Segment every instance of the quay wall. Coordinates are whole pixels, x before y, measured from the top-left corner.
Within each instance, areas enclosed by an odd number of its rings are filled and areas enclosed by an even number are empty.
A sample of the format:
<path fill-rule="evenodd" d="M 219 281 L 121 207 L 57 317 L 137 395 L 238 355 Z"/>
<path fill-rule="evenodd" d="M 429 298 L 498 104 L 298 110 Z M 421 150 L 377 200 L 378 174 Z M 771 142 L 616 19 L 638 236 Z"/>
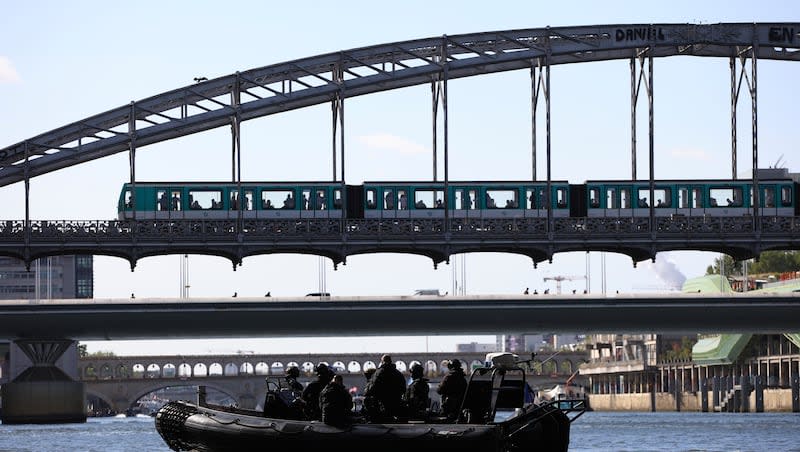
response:
<path fill-rule="evenodd" d="M 652 411 L 652 393 L 627 393 L 623 394 L 589 394 L 589 406 L 596 411 Z M 680 408 L 677 410 L 675 395 L 670 393 L 655 393 L 655 411 L 661 412 L 670 411 L 677 411 L 698 412 L 702 411 L 701 394 L 693 391 L 680 393 Z M 764 412 L 792 412 L 792 389 L 764 389 Z M 750 412 L 755 412 L 756 401 L 754 392 L 749 397 Z M 714 395 L 709 390 L 708 395 L 709 404 Z M 714 409 L 709 405 L 709 412 Z"/>

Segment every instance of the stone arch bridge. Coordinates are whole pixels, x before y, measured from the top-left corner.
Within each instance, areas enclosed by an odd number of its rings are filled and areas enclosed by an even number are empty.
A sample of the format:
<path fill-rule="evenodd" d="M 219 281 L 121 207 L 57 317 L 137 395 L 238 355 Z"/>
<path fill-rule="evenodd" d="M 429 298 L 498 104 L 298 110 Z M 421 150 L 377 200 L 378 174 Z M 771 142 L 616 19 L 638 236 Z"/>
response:
<path fill-rule="evenodd" d="M 255 408 L 260 406 L 266 394 L 265 379 L 271 376 L 281 377 L 287 367 L 296 366 L 301 369 L 301 381 L 305 383 L 314 378 L 313 368 L 320 363 L 325 363 L 344 376 L 345 385 L 361 391 L 364 383 L 363 371 L 380 364 L 380 355 L 371 353 L 356 354 L 300 354 L 266 355 L 244 354 L 225 355 L 90 357 L 81 358 L 77 366 L 82 380 L 86 385 L 87 396 L 99 398 L 116 412 L 123 412 L 149 393 L 168 387 L 205 385 L 226 395 L 242 408 Z M 414 363 L 421 363 L 434 386 L 447 371 L 446 362 L 455 358 L 461 360 L 466 369 L 483 365 L 486 353 L 456 352 L 452 353 L 397 353 L 391 355 L 398 368 L 405 374 Z M 581 352 L 536 355 L 530 366 L 531 384 L 544 385 L 564 381 L 575 373 L 581 364 L 587 362 L 586 354 Z M 528 357 L 520 354 L 521 360 Z"/>

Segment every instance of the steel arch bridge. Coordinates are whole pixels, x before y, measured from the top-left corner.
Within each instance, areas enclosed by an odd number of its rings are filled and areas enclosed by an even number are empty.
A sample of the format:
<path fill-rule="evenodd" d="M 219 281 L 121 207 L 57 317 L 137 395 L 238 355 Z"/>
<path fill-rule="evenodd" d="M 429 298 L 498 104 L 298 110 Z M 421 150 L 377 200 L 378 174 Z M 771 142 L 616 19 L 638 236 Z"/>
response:
<path fill-rule="evenodd" d="M 130 181 L 135 183 L 136 150 L 140 147 L 224 126 L 232 127 L 233 182 L 240 181 L 240 122 L 322 103 L 332 104 L 333 126 L 333 181 L 345 181 L 344 152 L 344 102 L 347 98 L 416 85 L 431 84 L 433 99 L 434 143 L 433 164 L 436 179 L 436 114 L 441 101 L 444 114 L 444 175 L 447 182 L 447 80 L 513 70 L 530 69 L 534 123 L 532 179 L 536 180 L 536 107 L 541 95 L 549 118 L 550 65 L 622 59 L 630 59 L 632 110 L 634 116 L 642 82 L 650 107 L 650 182 L 653 178 L 652 58 L 682 55 L 729 58 L 731 67 L 732 125 L 732 168 L 736 169 L 736 105 L 742 81 L 746 81 L 753 107 L 753 169 L 758 167 L 757 138 L 756 66 L 758 59 L 800 61 L 800 23 L 721 23 L 717 24 L 635 24 L 540 28 L 476 33 L 397 42 L 335 52 L 252 69 L 186 86 L 107 111 L 0 149 L 0 187 L 24 181 L 26 189 L 25 247 L 7 252 L 28 261 L 45 255 L 71 252 L 63 247 L 31 249 L 31 225 L 27 206 L 29 178 L 124 151 L 130 152 Z M 654 240 L 655 230 L 670 230 L 670 225 L 656 226 L 650 217 L 650 237 L 637 244 L 621 244 L 618 237 L 592 249 L 623 252 L 638 260 L 653 258 L 660 249 L 703 249 L 724 250 L 741 258 L 759 254 L 762 249 L 798 247 L 794 223 L 788 240 L 785 225 L 779 227 L 779 238 L 762 243 L 760 223 L 755 222 L 745 237 L 731 239 L 717 238 L 689 246 L 682 236 L 676 244 L 660 247 Z M 554 246 L 552 233 L 560 230 L 549 220 L 544 229 L 550 234 L 525 253 L 537 261 L 551 258 L 554 252 L 585 249 L 586 237 L 573 238 L 565 246 Z M 336 263 L 357 252 L 373 252 L 373 246 L 360 247 L 338 243 L 309 250 L 306 238 L 288 248 L 328 256 Z M 417 252 L 442 262 L 454 251 L 473 249 L 474 245 L 455 247 L 447 239 L 443 245 L 421 250 L 418 242 L 393 246 L 389 249 Z M 133 249 L 145 242 L 112 249 L 83 245 L 77 248 L 128 258 L 134 266 L 138 257 L 160 254 L 156 249 Z M 243 256 L 264 252 L 264 245 L 247 249 L 222 246 L 206 253 L 226 256 L 236 264 Z M 93 228 L 112 229 L 116 238 L 142 226 L 107 224 Z M 632 120 L 631 178 L 636 179 L 636 125 Z M 550 123 L 546 122 L 547 178 L 550 182 Z M 186 246 L 173 252 L 195 251 L 193 246 Z M 337 151 L 342 172 L 337 177 Z M 17 228 L 8 226 L 5 232 L 13 235 Z M 76 240 L 66 235 L 61 241 Z"/>

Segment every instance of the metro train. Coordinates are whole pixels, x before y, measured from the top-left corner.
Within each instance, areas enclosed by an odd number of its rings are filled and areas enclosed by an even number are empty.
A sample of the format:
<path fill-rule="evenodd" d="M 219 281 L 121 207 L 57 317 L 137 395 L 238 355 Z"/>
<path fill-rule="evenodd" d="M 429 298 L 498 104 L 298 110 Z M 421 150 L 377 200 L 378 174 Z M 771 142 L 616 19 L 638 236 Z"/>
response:
<path fill-rule="evenodd" d="M 240 184 L 217 182 L 135 182 L 135 219 L 238 219 L 239 208 L 244 219 L 431 219 L 444 217 L 445 187 L 443 182 L 400 181 L 365 182 L 360 185 L 344 185 L 339 182 L 244 182 Z M 547 217 L 548 208 L 554 218 L 649 217 L 651 194 L 649 180 L 591 180 L 579 185 L 560 180 L 551 182 L 549 192 L 545 181 L 452 181 L 447 184 L 447 203 L 450 219 L 518 219 Z M 658 180 L 653 183 L 654 216 L 737 216 L 753 214 L 752 179 L 736 180 Z M 759 180 L 759 211 L 762 216 L 800 216 L 800 204 L 797 200 L 800 184 L 784 173 Z M 133 219 L 134 184 L 125 183 L 119 196 L 118 215 L 119 220 Z"/>

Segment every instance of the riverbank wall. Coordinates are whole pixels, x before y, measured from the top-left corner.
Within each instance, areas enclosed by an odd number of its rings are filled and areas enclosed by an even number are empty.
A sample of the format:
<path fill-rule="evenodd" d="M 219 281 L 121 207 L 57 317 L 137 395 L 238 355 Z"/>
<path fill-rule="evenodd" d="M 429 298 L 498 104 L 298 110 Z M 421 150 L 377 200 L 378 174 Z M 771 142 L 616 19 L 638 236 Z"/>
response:
<path fill-rule="evenodd" d="M 705 411 L 703 408 L 703 398 L 700 391 L 680 392 L 677 396 L 671 393 L 653 393 L 589 394 L 589 405 L 595 411 L 640 411 L 645 412 L 656 411 L 660 412 L 675 411 L 700 412 L 707 411 L 720 411 L 709 405 Z M 764 389 L 763 394 L 763 412 L 793 412 L 796 404 L 792 402 L 794 395 L 792 389 Z M 757 412 L 757 393 L 753 392 L 748 396 L 748 400 L 743 405 L 749 407 L 748 412 Z M 706 401 L 713 401 L 713 391 L 708 391 Z"/>

